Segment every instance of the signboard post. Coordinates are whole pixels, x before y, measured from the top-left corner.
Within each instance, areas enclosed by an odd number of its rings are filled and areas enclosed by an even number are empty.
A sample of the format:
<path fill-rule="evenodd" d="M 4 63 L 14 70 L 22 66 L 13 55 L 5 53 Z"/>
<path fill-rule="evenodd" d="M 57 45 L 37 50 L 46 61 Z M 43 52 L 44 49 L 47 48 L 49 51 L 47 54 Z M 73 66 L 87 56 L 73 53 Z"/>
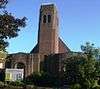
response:
<path fill-rule="evenodd" d="M 5 75 L 5 81 L 15 81 L 20 80 L 18 81 L 23 80 L 24 76 L 24 69 L 6 69 L 5 73 L 6 77 Z"/>

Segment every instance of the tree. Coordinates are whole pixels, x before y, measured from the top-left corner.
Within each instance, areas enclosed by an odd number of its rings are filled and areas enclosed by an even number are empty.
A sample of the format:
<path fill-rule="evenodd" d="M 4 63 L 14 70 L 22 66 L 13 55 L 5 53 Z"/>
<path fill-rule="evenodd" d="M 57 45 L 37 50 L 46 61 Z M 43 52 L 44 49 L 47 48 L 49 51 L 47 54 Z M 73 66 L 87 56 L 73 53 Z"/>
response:
<path fill-rule="evenodd" d="M 25 27 L 26 23 L 25 25 L 25 20 L 26 18 L 25 17 L 21 19 L 16 18 L 9 13 L 8 12 L 4 12 L 4 14 L 0 14 L 0 49 L 3 50 L 8 46 L 8 42 L 5 40 L 13 38 L 18 36 L 18 32 L 20 31 L 20 27 Z"/>
<path fill-rule="evenodd" d="M 100 56 L 100 48 L 98 48 L 94 47 L 94 44 L 91 44 L 88 42 L 87 41 L 85 45 L 81 45 L 81 49 L 83 53 L 87 55 L 89 57 L 94 57 L 95 60 L 99 54 Z"/>
<path fill-rule="evenodd" d="M 8 3 L 8 0 L 0 0 L 0 8 L 5 8 L 6 4 Z"/>
<path fill-rule="evenodd" d="M 73 56 L 73 55 L 68 59 L 67 60 L 65 63 L 66 67 L 65 75 L 67 76 L 65 76 L 67 83 L 68 81 L 69 86 L 71 86 L 71 87 L 71 89 L 75 89 L 77 88 L 73 88 L 76 87 L 74 85 L 76 85 L 79 87 L 76 89 L 94 89 L 96 87 L 98 87 L 98 83 L 97 76 L 100 75 L 100 62 L 96 60 L 95 54 L 96 55 L 98 55 L 99 51 L 99 49 L 95 48 L 93 44 L 87 43 L 85 44 L 87 45 L 82 45 L 81 47 L 82 53 L 77 54 L 79 55 Z M 74 87 L 73 87 L 72 86 L 74 86 Z"/>
<path fill-rule="evenodd" d="M 8 45 L 7 39 L 10 39 L 18 36 L 18 32 L 22 29 L 19 28 L 24 27 L 26 26 L 26 22 L 24 21 L 26 21 L 26 17 L 21 18 L 23 19 L 16 18 L 10 13 L 9 13 L 4 9 L 6 6 L 8 2 L 8 0 L 0 0 L 0 7 L 1 11 L 0 18 L 0 51 L 3 51 L 1 50 L 5 51 L 5 49 Z"/>

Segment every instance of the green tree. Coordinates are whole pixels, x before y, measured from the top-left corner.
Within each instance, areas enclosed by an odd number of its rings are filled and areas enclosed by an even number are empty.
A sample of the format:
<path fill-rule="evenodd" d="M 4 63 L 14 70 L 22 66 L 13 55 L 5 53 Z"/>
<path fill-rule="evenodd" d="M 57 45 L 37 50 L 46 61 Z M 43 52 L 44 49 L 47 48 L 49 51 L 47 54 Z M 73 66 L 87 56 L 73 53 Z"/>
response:
<path fill-rule="evenodd" d="M 65 73 L 66 77 L 65 75 L 66 80 L 71 88 L 71 89 L 75 89 L 73 88 L 76 86 L 73 85 L 77 85 L 78 85 L 78 89 L 94 89 L 94 88 L 99 86 L 97 82 L 98 82 L 97 77 L 99 74 L 100 76 L 100 62 L 96 60 L 96 57 L 94 56 L 99 54 L 99 49 L 95 48 L 93 44 L 87 43 L 85 44 L 87 45 L 83 45 L 81 46 L 82 52 L 83 53 L 78 53 L 78 55 L 73 56 L 73 55 L 68 59 L 67 60 L 65 63 L 66 69 Z M 74 86 L 74 87 L 71 87 L 73 86 Z"/>
<path fill-rule="evenodd" d="M 0 0 L 0 8 L 5 8 L 6 4 L 8 3 L 8 0 Z"/>
<path fill-rule="evenodd" d="M 87 57 L 94 57 L 94 59 L 97 59 L 97 56 L 100 55 L 100 48 L 98 48 L 94 47 L 94 44 L 90 44 L 90 42 L 86 42 L 86 44 L 85 45 L 81 45 L 81 49 L 83 53 L 87 55 Z"/>
<path fill-rule="evenodd" d="M 0 51 L 3 51 L 1 50 L 5 51 L 5 49 L 8 45 L 8 44 L 7 40 L 18 36 L 18 33 L 21 29 L 21 27 L 25 27 L 26 26 L 26 22 L 24 21 L 26 21 L 26 17 L 24 17 L 21 19 L 15 17 L 10 13 L 6 11 L 6 5 L 8 4 L 8 0 L 0 0 Z"/>

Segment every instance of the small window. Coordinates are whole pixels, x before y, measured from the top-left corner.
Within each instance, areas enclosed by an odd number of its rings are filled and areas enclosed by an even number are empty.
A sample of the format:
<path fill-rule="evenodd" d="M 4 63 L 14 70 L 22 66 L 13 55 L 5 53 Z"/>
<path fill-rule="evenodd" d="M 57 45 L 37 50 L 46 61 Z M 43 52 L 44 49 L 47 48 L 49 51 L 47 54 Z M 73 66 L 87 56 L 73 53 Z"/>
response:
<path fill-rule="evenodd" d="M 46 23 L 46 15 L 44 15 L 43 18 L 43 23 Z"/>
<path fill-rule="evenodd" d="M 48 15 L 48 23 L 52 22 L 51 21 L 51 15 Z"/>

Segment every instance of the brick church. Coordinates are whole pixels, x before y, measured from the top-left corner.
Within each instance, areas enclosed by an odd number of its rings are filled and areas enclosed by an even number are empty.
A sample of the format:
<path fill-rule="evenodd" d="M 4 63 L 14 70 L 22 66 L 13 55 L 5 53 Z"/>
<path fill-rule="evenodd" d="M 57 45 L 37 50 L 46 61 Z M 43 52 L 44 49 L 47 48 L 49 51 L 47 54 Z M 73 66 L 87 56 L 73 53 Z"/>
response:
<path fill-rule="evenodd" d="M 48 5 L 41 5 L 40 10 L 39 22 L 38 33 L 38 40 L 36 46 L 32 49 L 30 53 L 21 53 L 21 52 L 19 53 L 9 54 L 8 58 L 6 59 L 8 59 L 5 65 L 6 65 L 6 68 L 24 68 L 25 70 L 25 76 L 27 76 L 34 72 L 39 72 L 45 70 L 50 72 L 51 73 L 56 73 L 61 71 L 62 69 L 63 64 L 62 63 L 62 59 L 63 61 L 65 57 L 69 57 L 68 56 L 71 51 L 70 50 L 62 40 L 59 36 L 59 19 L 57 10 L 54 4 L 50 4 Z"/>

